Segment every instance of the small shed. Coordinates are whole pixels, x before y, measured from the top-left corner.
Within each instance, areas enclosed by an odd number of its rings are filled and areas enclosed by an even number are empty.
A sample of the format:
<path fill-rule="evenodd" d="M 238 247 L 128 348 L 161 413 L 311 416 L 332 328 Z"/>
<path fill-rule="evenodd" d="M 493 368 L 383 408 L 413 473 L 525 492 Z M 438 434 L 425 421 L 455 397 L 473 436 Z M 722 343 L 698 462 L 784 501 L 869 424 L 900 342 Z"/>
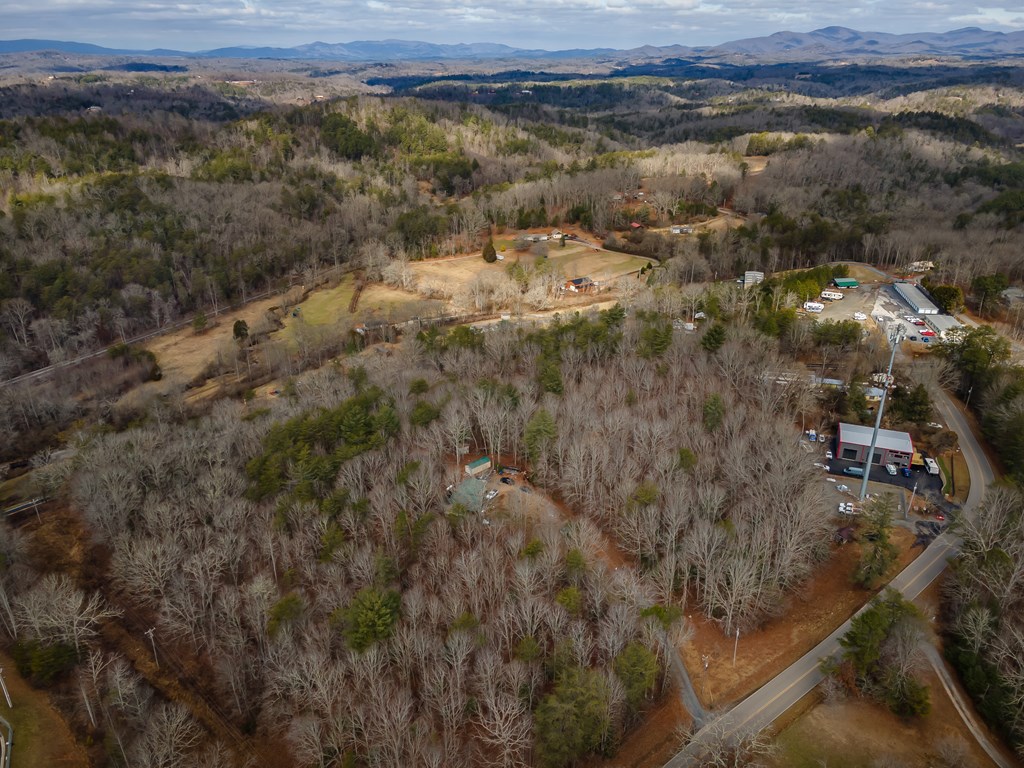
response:
<path fill-rule="evenodd" d="M 851 289 L 859 287 L 859 283 L 856 279 L 850 278 L 836 278 L 832 281 L 835 287 L 841 289 Z"/>
<path fill-rule="evenodd" d="M 844 544 L 854 540 L 855 538 L 855 532 L 853 527 L 847 526 L 838 529 L 834 535 L 835 541 L 840 544 Z"/>
<path fill-rule="evenodd" d="M 579 277 L 567 281 L 565 285 L 565 289 L 574 292 L 587 292 L 594 288 L 595 285 L 593 280 L 589 277 Z"/>
<path fill-rule="evenodd" d="M 465 472 L 472 477 L 478 477 L 490 471 L 492 467 L 491 459 L 487 456 L 483 456 L 465 465 Z"/>

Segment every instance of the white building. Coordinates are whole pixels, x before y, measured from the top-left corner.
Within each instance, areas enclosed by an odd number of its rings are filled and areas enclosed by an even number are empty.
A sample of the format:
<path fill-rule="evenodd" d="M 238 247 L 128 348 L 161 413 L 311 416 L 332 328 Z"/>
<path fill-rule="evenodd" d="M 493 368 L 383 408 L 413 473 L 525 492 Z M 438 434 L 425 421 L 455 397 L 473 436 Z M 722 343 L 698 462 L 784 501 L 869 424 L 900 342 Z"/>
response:
<path fill-rule="evenodd" d="M 926 322 L 936 333 L 940 339 L 947 340 L 951 339 L 965 331 L 964 326 L 952 316 L 939 314 L 928 317 Z"/>
<path fill-rule="evenodd" d="M 909 305 L 914 312 L 920 315 L 935 315 L 939 314 L 939 310 L 916 284 L 905 282 L 898 282 L 894 284 L 894 288 L 899 296 Z"/>
<path fill-rule="evenodd" d="M 747 271 L 744 273 L 743 284 L 746 287 L 755 285 L 763 282 L 765 278 L 764 273 L 759 271 Z"/>

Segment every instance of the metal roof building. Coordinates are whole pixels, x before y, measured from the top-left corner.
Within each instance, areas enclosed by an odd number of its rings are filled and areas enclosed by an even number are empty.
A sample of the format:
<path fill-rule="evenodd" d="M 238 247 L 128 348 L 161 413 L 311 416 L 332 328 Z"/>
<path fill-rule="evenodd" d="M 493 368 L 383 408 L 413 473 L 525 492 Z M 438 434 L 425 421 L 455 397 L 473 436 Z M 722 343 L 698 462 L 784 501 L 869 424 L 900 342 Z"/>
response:
<path fill-rule="evenodd" d="M 939 310 L 918 286 L 912 283 L 906 282 L 898 282 L 893 285 L 897 293 L 917 314 L 924 315 L 935 315 L 939 314 Z"/>
<path fill-rule="evenodd" d="M 945 339 L 962 331 L 964 327 L 955 317 L 948 315 L 943 315 L 939 315 L 929 316 L 927 320 L 928 325 L 937 333 L 940 338 Z"/>
<path fill-rule="evenodd" d="M 484 456 L 465 465 L 465 470 L 466 474 L 475 477 L 490 471 L 492 466 L 491 460 L 488 456 Z"/>
<path fill-rule="evenodd" d="M 909 433 L 883 429 L 879 430 L 872 463 L 877 464 L 893 464 L 897 466 L 909 466 L 915 451 Z M 866 459 L 874 428 L 840 422 L 838 426 L 837 441 L 837 458 L 845 460 L 863 463 Z"/>
<path fill-rule="evenodd" d="M 833 283 L 836 287 L 841 289 L 843 288 L 850 289 L 859 287 L 859 282 L 855 279 L 851 278 L 834 278 Z"/>

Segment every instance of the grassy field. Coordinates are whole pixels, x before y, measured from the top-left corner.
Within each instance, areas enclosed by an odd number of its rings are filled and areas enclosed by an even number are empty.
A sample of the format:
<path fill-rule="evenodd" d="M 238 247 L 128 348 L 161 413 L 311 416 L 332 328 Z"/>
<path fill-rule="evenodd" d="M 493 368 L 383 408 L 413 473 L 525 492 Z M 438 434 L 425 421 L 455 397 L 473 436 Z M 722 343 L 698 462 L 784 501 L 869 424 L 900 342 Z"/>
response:
<path fill-rule="evenodd" d="M 422 298 L 416 294 L 391 288 L 378 284 L 368 285 L 362 293 L 354 314 L 349 314 L 349 308 L 355 288 L 353 277 L 349 274 L 335 287 L 315 291 L 283 319 L 284 327 L 279 333 L 279 337 L 294 343 L 296 329 L 302 323 L 312 326 L 328 326 L 339 321 L 346 320 L 353 323 L 380 320 L 391 322 L 400 322 L 415 317 L 428 317 L 439 313 L 445 308 L 441 302 Z"/>
<path fill-rule="evenodd" d="M 554 247 L 549 253 L 549 260 L 560 269 L 568 279 L 586 276 L 599 280 L 604 280 L 641 269 L 650 262 L 646 259 L 626 254 L 599 252 L 583 247 L 572 248 L 568 246 L 564 249 Z"/>
<path fill-rule="evenodd" d="M 0 662 L 14 707 L 10 710 L 0 698 L 0 715 L 10 723 L 14 730 L 14 744 L 12 750 L 12 768 L 37 768 L 42 765 L 57 768 L 85 768 L 88 764 L 84 750 L 75 743 L 71 734 L 63 720 L 50 705 L 47 695 L 32 688 L 18 674 L 12 660 L 5 654 L 0 654 Z"/>

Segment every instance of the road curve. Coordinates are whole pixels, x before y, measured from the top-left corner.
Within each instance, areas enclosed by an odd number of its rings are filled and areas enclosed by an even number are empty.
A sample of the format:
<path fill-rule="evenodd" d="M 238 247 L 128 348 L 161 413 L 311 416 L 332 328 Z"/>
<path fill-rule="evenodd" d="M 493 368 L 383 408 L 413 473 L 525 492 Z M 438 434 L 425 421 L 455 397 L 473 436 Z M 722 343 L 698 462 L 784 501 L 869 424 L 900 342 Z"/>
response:
<path fill-rule="evenodd" d="M 723 734 L 737 738 L 763 730 L 821 682 L 823 676 L 819 669 L 820 659 L 836 654 L 840 650 L 839 639 L 850 630 L 853 618 L 868 609 L 866 604 L 851 618 L 793 664 L 716 720 L 695 733 L 690 743 L 666 764 L 664 768 L 678 768 L 695 765 L 702 752 L 722 740 Z M 962 514 L 971 514 L 980 502 L 986 489 L 994 480 L 994 472 L 964 417 L 944 391 L 934 398 L 935 407 L 956 433 L 971 475 L 971 487 Z M 888 584 L 910 600 L 915 598 L 943 572 L 949 559 L 959 548 L 960 538 L 944 532 Z"/>

